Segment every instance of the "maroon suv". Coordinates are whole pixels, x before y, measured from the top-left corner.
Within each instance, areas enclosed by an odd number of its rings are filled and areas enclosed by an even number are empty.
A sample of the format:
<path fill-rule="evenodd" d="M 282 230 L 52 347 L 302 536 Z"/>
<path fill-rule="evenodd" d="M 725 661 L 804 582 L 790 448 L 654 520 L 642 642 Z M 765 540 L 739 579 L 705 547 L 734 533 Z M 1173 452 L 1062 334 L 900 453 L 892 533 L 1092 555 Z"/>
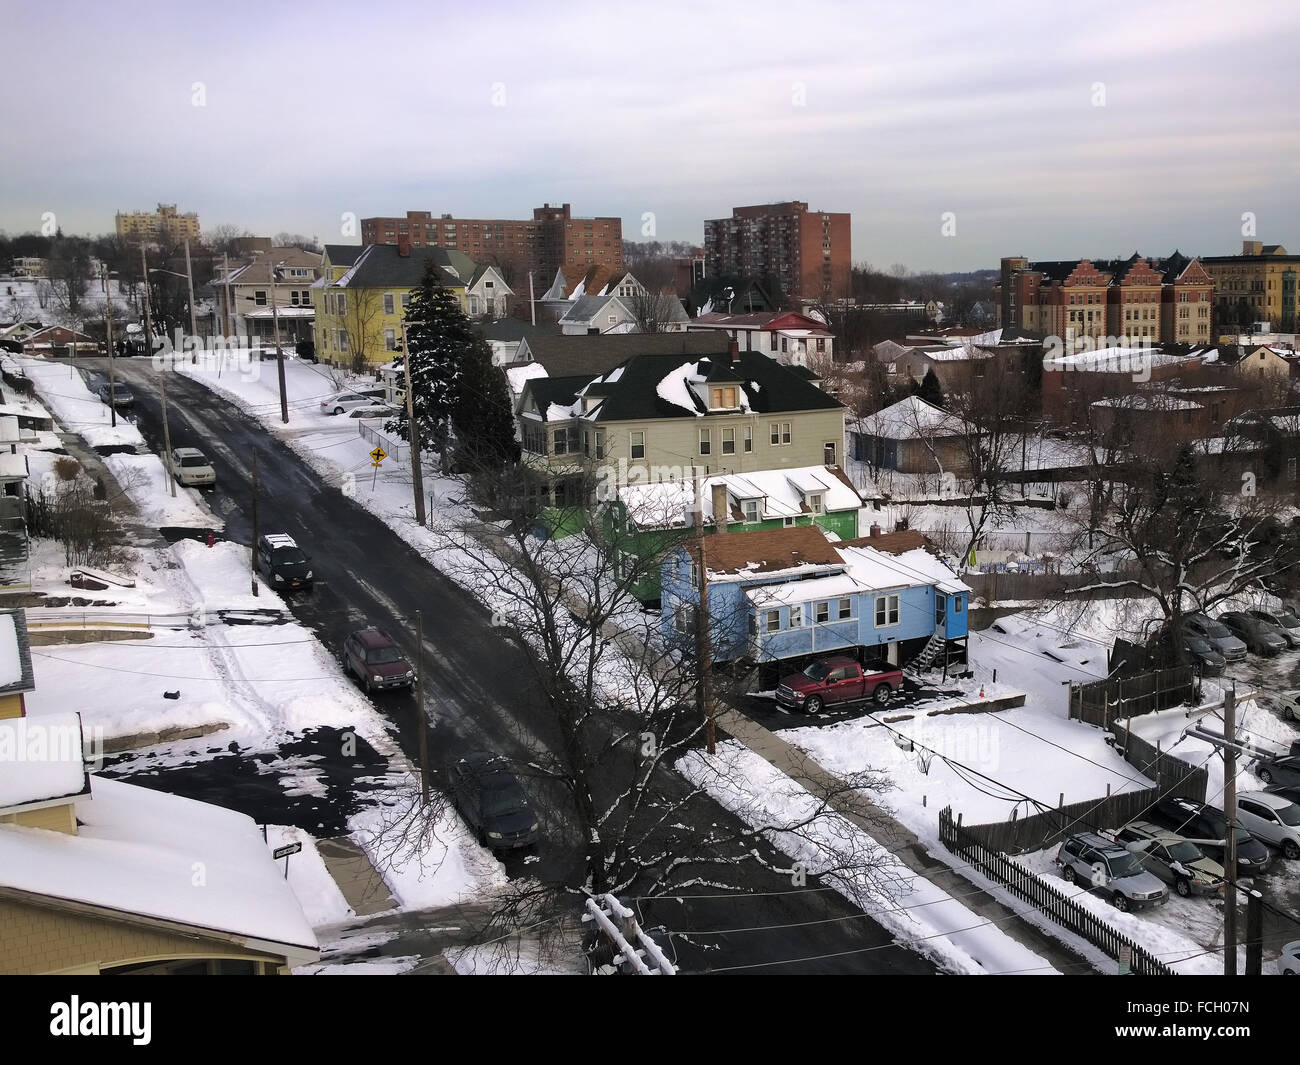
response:
<path fill-rule="evenodd" d="M 415 682 L 414 670 L 393 641 L 382 630 L 372 627 L 353 632 L 344 642 L 344 664 L 348 671 L 358 677 L 366 691 L 413 686 Z"/>
<path fill-rule="evenodd" d="M 812 662 L 803 672 L 781 678 L 775 698 L 779 705 L 792 709 L 800 709 L 809 714 L 817 714 L 827 705 L 854 702 L 871 699 L 879 706 L 887 705 L 893 693 L 901 687 L 903 678 L 901 671 L 893 667 L 881 665 L 864 667 L 850 657 L 836 656 Z"/>

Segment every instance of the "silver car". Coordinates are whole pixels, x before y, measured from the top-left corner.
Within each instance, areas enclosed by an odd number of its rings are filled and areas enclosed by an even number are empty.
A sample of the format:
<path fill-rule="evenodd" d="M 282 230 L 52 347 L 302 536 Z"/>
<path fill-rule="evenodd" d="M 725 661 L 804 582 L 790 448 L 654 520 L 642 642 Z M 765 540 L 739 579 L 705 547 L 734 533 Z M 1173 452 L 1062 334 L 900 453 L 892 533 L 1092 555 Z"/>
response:
<path fill-rule="evenodd" d="M 1094 833 L 1082 833 L 1070 837 L 1063 842 L 1054 860 L 1062 869 L 1061 875 L 1067 882 L 1088 884 L 1109 898 L 1118 909 L 1125 912 L 1167 902 L 1168 892 L 1161 880 L 1144 868 L 1137 856 L 1118 843 Z"/>
<path fill-rule="evenodd" d="M 1226 626 L 1202 613 L 1193 613 L 1184 617 L 1184 631 L 1205 640 L 1230 663 L 1244 660 L 1248 654 L 1246 644 L 1235 636 Z"/>
<path fill-rule="evenodd" d="M 1222 894 L 1225 883 L 1224 866 L 1205 855 L 1195 844 L 1178 834 L 1147 821 L 1134 821 L 1118 831 L 1116 839 L 1137 856 L 1144 867 L 1172 887 L 1180 897 Z"/>

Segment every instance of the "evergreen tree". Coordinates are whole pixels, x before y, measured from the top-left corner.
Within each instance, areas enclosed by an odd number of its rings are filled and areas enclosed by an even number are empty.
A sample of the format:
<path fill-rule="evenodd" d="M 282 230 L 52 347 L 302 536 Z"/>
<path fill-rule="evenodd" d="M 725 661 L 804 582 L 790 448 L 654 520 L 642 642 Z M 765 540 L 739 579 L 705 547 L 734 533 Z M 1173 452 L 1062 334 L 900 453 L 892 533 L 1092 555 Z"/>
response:
<path fill-rule="evenodd" d="M 913 393 L 923 400 L 935 406 L 944 407 L 944 398 L 941 386 L 932 366 L 927 371 L 919 386 L 913 385 Z"/>
<path fill-rule="evenodd" d="M 518 459 L 519 449 L 515 436 L 513 406 L 504 372 L 492 363 L 491 351 L 485 340 L 475 334 L 463 357 L 457 382 L 457 395 L 451 418 L 457 440 L 456 463 L 458 469 L 477 471 L 496 471 Z"/>
<path fill-rule="evenodd" d="M 472 328 L 453 292 L 441 285 L 439 268 L 429 259 L 420 285 L 412 291 L 405 317 L 406 351 L 394 358 L 393 367 L 399 374 L 403 374 L 405 359 L 410 358 L 411 403 L 420 436 L 421 449 L 442 452 L 446 447 L 453 416 L 459 396 L 458 384 L 464 357 L 475 339 Z M 407 412 L 404 404 L 397 418 L 387 424 L 386 429 L 406 437 Z"/>

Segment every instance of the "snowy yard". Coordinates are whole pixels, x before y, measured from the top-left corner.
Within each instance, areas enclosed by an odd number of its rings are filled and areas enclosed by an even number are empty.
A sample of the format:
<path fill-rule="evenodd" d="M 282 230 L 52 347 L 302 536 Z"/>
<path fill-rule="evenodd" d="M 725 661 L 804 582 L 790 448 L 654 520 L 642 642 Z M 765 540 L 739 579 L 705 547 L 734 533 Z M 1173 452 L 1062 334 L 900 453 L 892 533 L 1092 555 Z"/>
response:
<path fill-rule="evenodd" d="M 89 388 L 71 360 L 57 362 L 34 358 L 14 356 L 14 360 L 36 387 L 38 395 L 66 430 L 80 435 L 93 448 L 121 447 L 132 448 L 143 444 L 143 438 L 136 427 L 128 421 L 123 411 L 119 409 L 116 427 L 111 425 L 111 410 Z"/>

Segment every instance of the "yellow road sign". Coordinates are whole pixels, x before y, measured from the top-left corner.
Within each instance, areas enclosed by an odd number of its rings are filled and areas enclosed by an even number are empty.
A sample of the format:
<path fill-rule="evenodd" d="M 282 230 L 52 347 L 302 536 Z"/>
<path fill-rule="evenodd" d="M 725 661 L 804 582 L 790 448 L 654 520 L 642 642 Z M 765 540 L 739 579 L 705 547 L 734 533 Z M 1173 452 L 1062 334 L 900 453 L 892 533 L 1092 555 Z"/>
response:
<path fill-rule="evenodd" d="M 369 453 L 369 454 L 373 461 L 373 465 L 378 466 L 382 463 L 383 459 L 387 457 L 387 453 L 380 447 L 378 446 Z"/>

